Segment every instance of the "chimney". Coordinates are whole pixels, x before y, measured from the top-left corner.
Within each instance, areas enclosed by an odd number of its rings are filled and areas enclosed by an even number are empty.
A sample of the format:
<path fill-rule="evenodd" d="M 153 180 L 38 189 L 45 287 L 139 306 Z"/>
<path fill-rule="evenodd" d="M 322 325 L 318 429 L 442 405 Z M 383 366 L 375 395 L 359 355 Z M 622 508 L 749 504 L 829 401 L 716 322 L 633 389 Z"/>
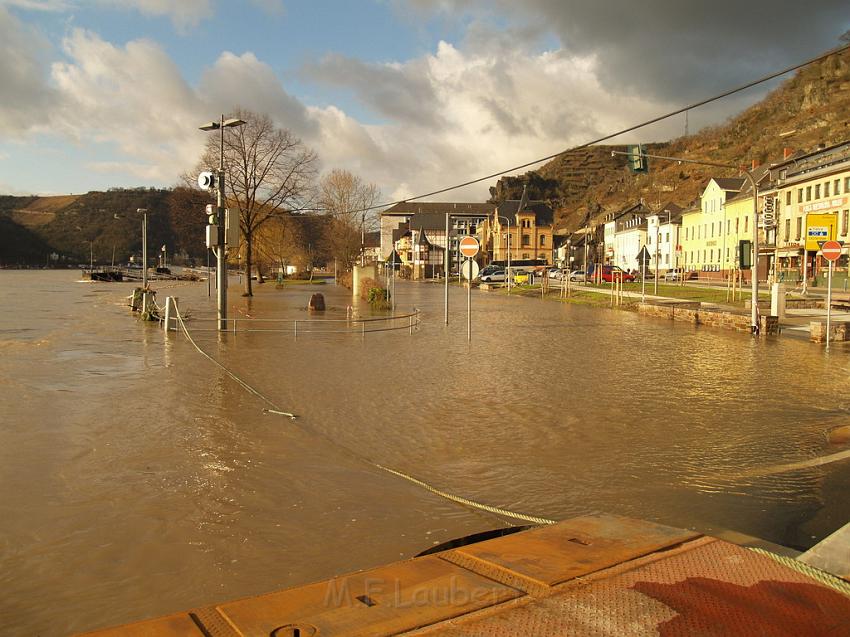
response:
<path fill-rule="evenodd" d="M 785 147 L 783 150 L 783 160 L 786 160 L 793 154 L 794 150 L 788 147 Z"/>
<path fill-rule="evenodd" d="M 754 171 L 759 165 L 759 161 L 756 159 L 752 159 L 751 162 L 751 171 Z"/>

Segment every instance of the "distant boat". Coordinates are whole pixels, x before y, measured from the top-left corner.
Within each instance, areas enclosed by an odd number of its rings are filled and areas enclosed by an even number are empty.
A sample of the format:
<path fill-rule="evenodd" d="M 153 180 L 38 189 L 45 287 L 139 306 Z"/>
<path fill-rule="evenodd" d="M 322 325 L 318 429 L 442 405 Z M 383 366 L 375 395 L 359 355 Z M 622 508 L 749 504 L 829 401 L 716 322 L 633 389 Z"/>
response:
<path fill-rule="evenodd" d="M 82 272 L 83 279 L 87 279 L 92 281 L 113 282 L 122 282 L 124 279 L 123 274 L 120 270 L 103 268 L 105 269 L 91 270 L 85 268 Z"/>

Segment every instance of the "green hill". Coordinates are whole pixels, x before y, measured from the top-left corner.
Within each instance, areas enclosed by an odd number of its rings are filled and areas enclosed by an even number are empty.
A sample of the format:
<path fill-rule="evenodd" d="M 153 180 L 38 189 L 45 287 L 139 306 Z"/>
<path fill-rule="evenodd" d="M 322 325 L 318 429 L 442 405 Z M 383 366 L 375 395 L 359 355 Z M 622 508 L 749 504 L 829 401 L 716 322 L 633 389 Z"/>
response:
<path fill-rule="evenodd" d="M 811 151 L 821 144 L 829 145 L 850 139 L 850 52 L 845 52 L 804 68 L 756 104 L 723 124 L 704 129 L 695 134 L 665 143 L 646 145 L 649 153 L 715 161 L 750 167 L 753 161 L 761 164 L 782 159 L 784 149 Z M 533 171 L 521 176 L 504 177 L 490 190 L 493 201 L 519 197 L 523 184 L 528 183 L 530 198 L 548 200 L 556 211 L 556 226 L 572 231 L 607 212 L 622 209 L 642 199 L 651 206 L 659 206 L 670 201 L 685 207 L 696 200 L 707 178 L 722 173 L 720 169 L 658 161 L 652 162 L 649 174 L 636 176 L 628 172 L 624 156 L 611 157 L 611 149 L 625 150 L 625 146 L 596 146 L 563 155 Z"/>
<path fill-rule="evenodd" d="M 207 200 L 203 194 L 179 188 L 174 190 L 156 189 L 113 189 L 106 192 L 92 192 L 77 196 L 72 195 L 49 197 L 0 197 L 0 266 L 89 263 L 90 244 L 96 263 L 104 264 L 117 263 L 126 263 L 131 255 L 141 253 L 141 215 L 136 212 L 140 207 L 148 210 L 148 240 L 149 254 L 154 257 L 165 244 L 169 255 L 180 255 L 188 259 L 205 259 L 204 234 L 205 217 L 203 210 Z"/>

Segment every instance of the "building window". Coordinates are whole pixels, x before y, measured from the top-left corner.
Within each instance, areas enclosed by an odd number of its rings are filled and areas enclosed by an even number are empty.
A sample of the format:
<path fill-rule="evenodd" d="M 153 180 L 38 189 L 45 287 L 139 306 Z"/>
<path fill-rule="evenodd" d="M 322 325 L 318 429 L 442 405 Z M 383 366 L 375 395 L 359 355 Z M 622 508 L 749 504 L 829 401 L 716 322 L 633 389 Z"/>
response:
<path fill-rule="evenodd" d="M 850 211 L 846 210 L 842 210 L 842 230 L 841 234 L 846 235 L 848 232 L 848 216 L 850 215 Z"/>
<path fill-rule="evenodd" d="M 811 201 L 812 188 L 811 186 L 807 186 L 805 190 L 805 200 L 806 202 Z"/>
<path fill-rule="evenodd" d="M 834 184 L 834 190 L 833 188 L 834 195 L 836 195 L 840 194 L 840 179 L 835 179 Z M 846 194 L 846 189 L 845 192 Z"/>
<path fill-rule="evenodd" d="M 744 233 L 747 233 L 748 231 L 748 223 L 749 217 L 745 217 L 744 220 L 745 221 L 744 226 Z"/>
<path fill-rule="evenodd" d="M 670 234 L 668 231 L 665 236 L 665 241 L 666 243 L 670 243 Z"/>
<path fill-rule="evenodd" d="M 669 254 L 665 254 L 665 265 L 669 265 Z"/>
<path fill-rule="evenodd" d="M 789 206 L 791 205 L 791 192 L 790 190 L 786 192 L 786 205 Z"/>
<path fill-rule="evenodd" d="M 527 234 L 523 234 L 521 240 L 521 245 L 524 247 L 531 246 L 530 235 Z"/>
<path fill-rule="evenodd" d="M 802 232 L 802 217 L 798 217 L 797 219 L 796 228 L 796 241 L 800 241 L 801 240 Z"/>
<path fill-rule="evenodd" d="M 844 193 L 847 194 L 850 190 L 850 177 L 846 177 L 844 181 Z"/>
<path fill-rule="evenodd" d="M 828 181 L 824 183 L 824 190 L 823 195 L 825 198 L 830 196 L 830 181 L 829 183 Z"/>
<path fill-rule="evenodd" d="M 814 187 L 814 199 L 818 199 L 820 198 L 821 186 L 820 184 L 816 184 Z"/>
<path fill-rule="evenodd" d="M 546 239 L 545 235 L 541 235 L 540 238 L 540 246 L 542 247 L 546 245 L 545 239 Z"/>
<path fill-rule="evenodd" d="M 530 257 L 531 256 L 527 253 L 523 253 L 522 256 L 523 259 L 529 259 Z"/>
<path fill-rule="evenodd" d="M 790 240 L 791 223 L 791 219 L 786 219 L 785 228 L 785 232 L 784 239 L 786 242 Z"/>
<path fill-rule="evenodd" d="M 735 228 L 735 234 L 738 234 L 739 232 L 739 226 L 740 218 L 736 218 L 735 221 L 736 221 Z"/>
<path fill-rule="evenodd" d="M 728 220 L 727 221 L 727 227 L 726 231 L 727 235 L 731 234 L 731 219 L 730 219 Z"/>

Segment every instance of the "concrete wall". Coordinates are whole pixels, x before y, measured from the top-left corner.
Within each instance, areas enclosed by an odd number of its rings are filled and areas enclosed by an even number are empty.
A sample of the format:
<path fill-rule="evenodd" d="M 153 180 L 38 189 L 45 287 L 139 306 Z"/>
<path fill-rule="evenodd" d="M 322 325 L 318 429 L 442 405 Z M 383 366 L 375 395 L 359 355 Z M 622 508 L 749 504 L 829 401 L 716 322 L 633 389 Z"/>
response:
<path fill-rule="evenodd" d="M 850 332 L 850 323 L 838 321 L 831 321 L 830 326 L 830 341 L 846 341 Z M 826 341 L 826 321 L 814 321 L 810 323 L 810 339 L 812 342 L 821 343 Z"/>
<path fill-rule="evenodd" d="M 693 307 L 693 303 L 683 304 L 677 303 L 663 304 L 642 303 L 638 305 L 638 312 L 644 315 L 671 320 L 688 322 L 697 325 L 704 325 L 739 331 L 751 332 L 751 316 L 747 314 L 724 311 L 712 311 L 703 309 L 699 307 Z"/>

